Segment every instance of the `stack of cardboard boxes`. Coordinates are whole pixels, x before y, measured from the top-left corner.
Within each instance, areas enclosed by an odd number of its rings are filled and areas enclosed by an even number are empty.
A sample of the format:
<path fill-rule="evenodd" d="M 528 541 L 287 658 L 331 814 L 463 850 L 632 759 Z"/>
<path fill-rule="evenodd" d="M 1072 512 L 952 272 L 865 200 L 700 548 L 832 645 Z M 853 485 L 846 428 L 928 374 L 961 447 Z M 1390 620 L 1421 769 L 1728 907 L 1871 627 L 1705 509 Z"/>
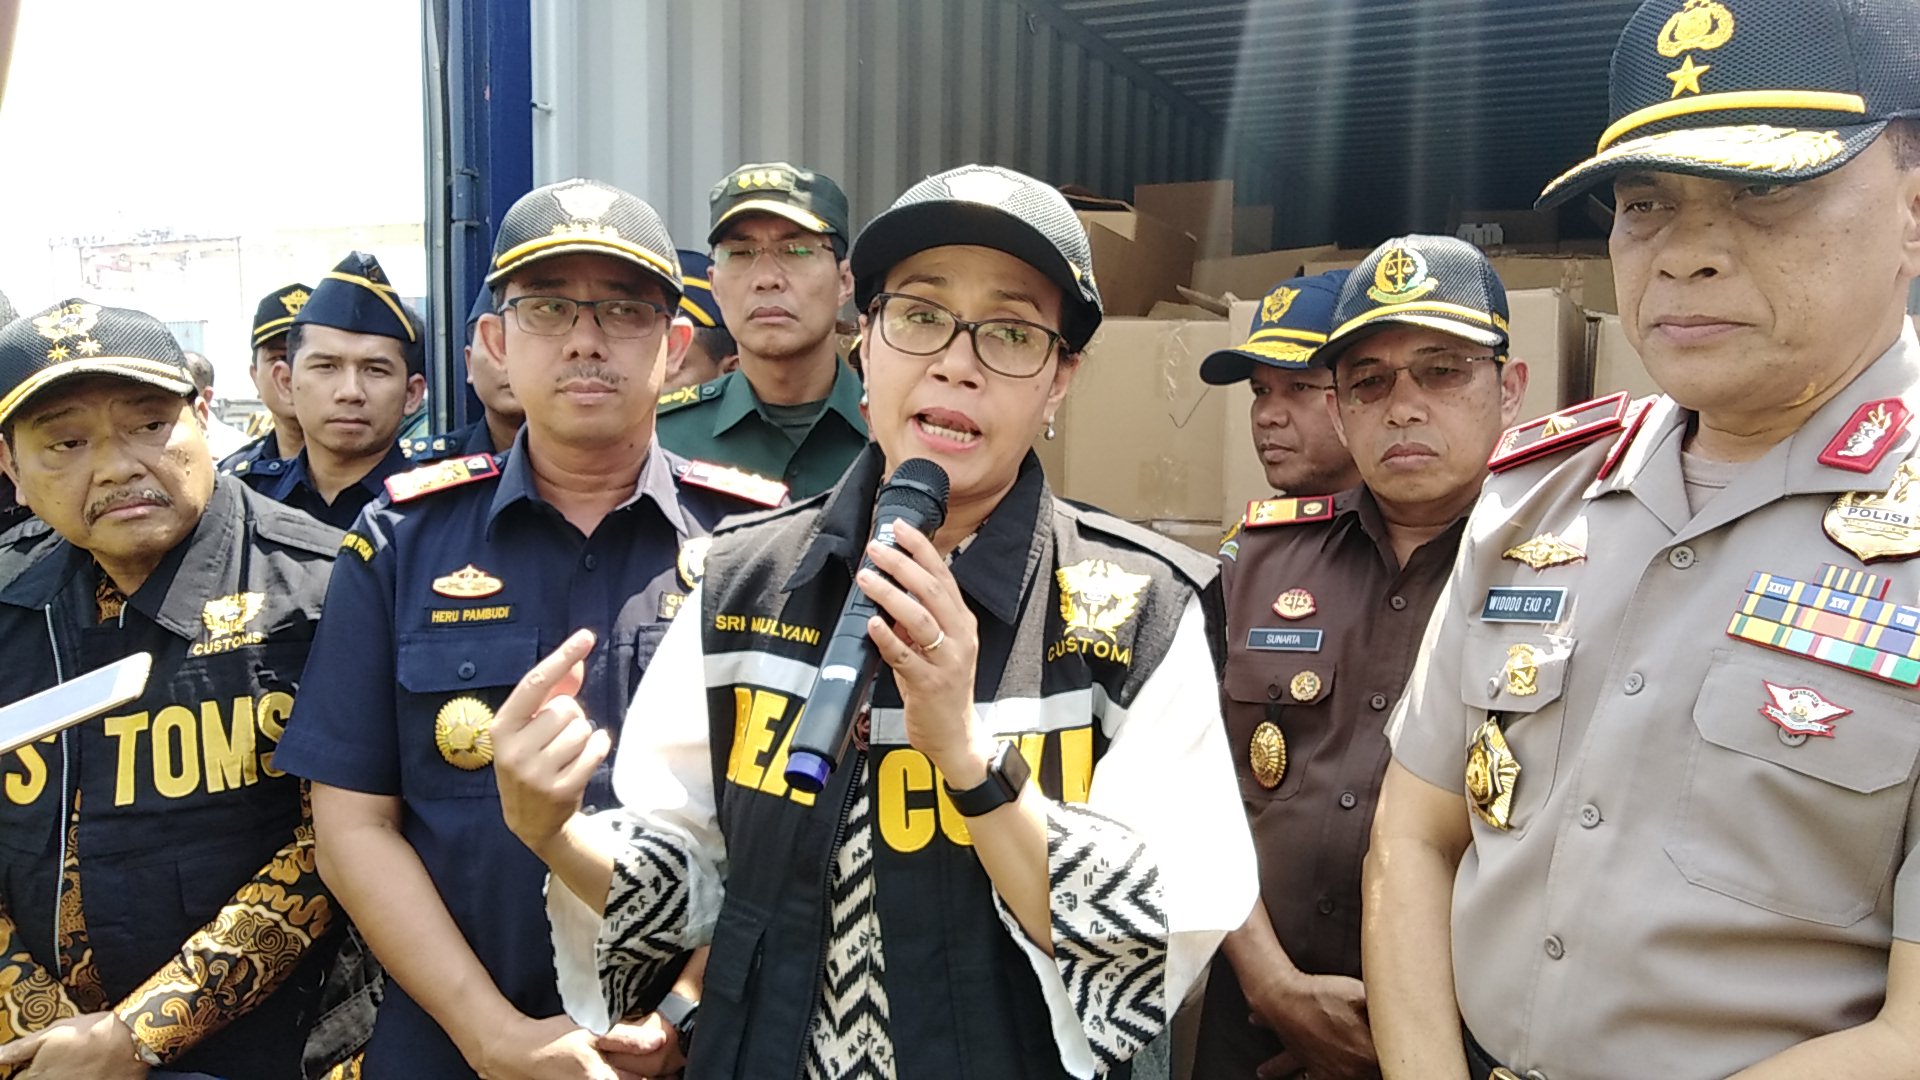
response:
<path fill-rule="evenodd" d="M 1139 186 L 1133 203 L 1087 201 L 1079 212 L 1092 242 L 1094 272 L 1108 312 L 1056 422 L 1057 439 L 1037 446 L 1054 490 L 1210 552 L 1251 500 L 1270 496 L 1253 449 L 1248 386 L 1210 387 L 1199 380 L 1198 365 L 1209 353 L 1245 341 L 1263 293 L 1287 277 L 1355 266 L 1368 252 L 1326 246 L 1270 251 L 1274 218 L 1270 207 L 1235 207 L 1231 181 Z M 1559 242 L 1541 232 L 1543 214 L 1467 212 L 1461 215 L 1457 234 L 1504 240 L 1488 252 L 1509 291 L 1514 355 L 1528 362 L 1531 378 L 1522 413 L 1531 418 L 1620 388 L 1638 395 L 1656 392 L 1619 326 L 1610 264 L 1596 241 Z"/>

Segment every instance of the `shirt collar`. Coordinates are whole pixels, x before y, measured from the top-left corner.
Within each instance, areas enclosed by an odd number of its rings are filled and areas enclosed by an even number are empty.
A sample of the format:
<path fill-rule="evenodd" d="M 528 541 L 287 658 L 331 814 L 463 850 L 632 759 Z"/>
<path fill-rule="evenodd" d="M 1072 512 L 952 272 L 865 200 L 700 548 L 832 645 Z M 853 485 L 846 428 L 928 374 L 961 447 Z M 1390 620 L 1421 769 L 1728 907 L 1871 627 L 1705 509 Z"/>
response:
<path fill-rule="evenodd" d="M 757 394 L 743 372 L 737 369 L 722 377 L 722 387 L 715 410 L 712 434 L 717 437 L 733 427 L 750 415 L 764 416 Z M 864 435 L 867 431 L 865 420 L 860 414 L 859 405 L 864 389 L 859 376 L 842 360 L 836 359 L 835 378 L 826 400 L 826 411 L 839 414 L 855 431 Z"/>
<path fill-rule="evenodd" d="M 1871 470 L 1865 473 L 1831 466 L 1818 461 L 1825 447 L 1849 425 L 1855 412 L 1867 402 L 1898 398 L 1920 422 L 1920 341 L 1910 321 L 1903 319 L 1900 337 L 1794 433 L 1742 470 L 1728 490 L 1755 482 L 1750 475 L 1769 485 L 1774 496 L 1887 489 L 1899 467 L 1920 447 L 1920 423 L 1911 423 Z M 1679 459 L 1685 431 L 1695 415 L 1663 394 L 1647 405 L 1651 411 L 1612 473 L 1588 486 L 1587 498 L 1618 491 L 1640 491 L 1642 482 L 1673 488 L 1682 500 Z"/>
<path fill-rule="evenodd" d="M 396 441 L 383 458 L 351 486 L 358 486 L 376 498 L 383 493 L 385 480 L 394 474 L 408 470 L 414 466 Z M 307 451 L 303 448 L 287 469 L 281 490 L 287 493 L 302 485 L 319 494 L 312 481 Z"/>
<path fill-rule="evenodd" d="M 954 557 L 951 569 L 962 590 L 1002 623 L 1013 624 L 1035 568 L 1033 553 L 1042 507 L 1050 495 L 1037 456 L 1029 450 L 1015 482 L 963 552 Z M 782 590 L 790 592 L 811 582 L 835 558 L 851 569 L 869 539 L 873 513 L 885 464 L 879 445 L 871 443 L 853 462 L 839 484 L 826 496 L 814 537 Z M 1006 572 L 1009 565 L 1025 566 L 1025 572 L 1017 576 Z"/>
<path fill-rule="evenodd" d="M 511 507 L 523 502 L 552 509 L 538 493 L 527 449 L 528 428 L 523 425 L 518 432 L 511 447 L 499 457 L 501 473 L 494 490 L 487 517 L 487 537 L 491 538 L 498 518 Z M 633 492 L 614 509 L 623 511 L 643 498 L 652 501 L 680 536 L 687 536 L 689 531 L 679 500 L 675 467 L 656 440 L 648 447 Z"/>

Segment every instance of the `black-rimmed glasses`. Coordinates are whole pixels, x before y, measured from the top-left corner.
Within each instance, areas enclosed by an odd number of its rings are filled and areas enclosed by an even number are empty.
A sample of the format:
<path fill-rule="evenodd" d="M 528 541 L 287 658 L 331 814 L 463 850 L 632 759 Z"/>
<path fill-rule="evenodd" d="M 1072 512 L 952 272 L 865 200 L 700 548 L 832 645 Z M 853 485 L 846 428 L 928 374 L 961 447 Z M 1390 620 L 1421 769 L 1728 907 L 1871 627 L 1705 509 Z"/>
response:
<path fill-rule="evenodd" d="M 535 336 L 560 336 L 569 333 L 576 324 L 582 308 L 591 310 L 601 330 L 610 338 L 641 338 L 653 333 L 670 318 L 667 308 L 650 301 L 626 298 L 585 301 L 549 296 L 520 296 L 506 300 L 506 306 L 511 309 L 521 330 Z"/>
<path fill-rule="evenodd" d="M 1056 346 L 1063 340 L 1056 330 L 1024 320 L 1003 318 L 974 321 L 961 319 L 955 312 L 931 300 L 905 293 L 880 293 L 873 299 L 868 312 L 886 345 L 904 354 L 927 357 L 944 351 L 961 331 L 969 334 L 977 357 L 988 370 L 1011 378 L 1030 378 L 1041 373 Z"/>

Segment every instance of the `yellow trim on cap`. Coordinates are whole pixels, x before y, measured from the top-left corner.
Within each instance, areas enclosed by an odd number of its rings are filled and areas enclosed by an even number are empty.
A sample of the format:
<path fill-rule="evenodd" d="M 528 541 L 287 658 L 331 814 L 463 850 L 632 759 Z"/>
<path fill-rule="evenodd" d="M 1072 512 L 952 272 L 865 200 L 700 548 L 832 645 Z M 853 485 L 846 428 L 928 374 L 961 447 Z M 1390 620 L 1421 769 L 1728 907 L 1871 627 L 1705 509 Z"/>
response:
<path fill-rule="evenodd" d="M 692 319 L 703 327 L 710 328 L 717 325 L 711 317 L 683 293 L 680 299 L 679 305 L 680 309 L 687 313 Z"/>
<path fill-rule="evenodd" d="M 1504 333 L 1508 328 L 1507 322 L 1497 315 L 1450 303 L 1427 301 L 1411 302 L 1374 308 L 1344 323 L 1330 335 L 1330 339 L 1339 338 L 1351 330 L 1384 316 L 1412 312 L 1421 312 L 1449 316 L 1487 325 Z"/>
<path fill-rule="evenodd" d="M 263 333 L 271 331 L 276 332 L 274 328 L 278 327 L 285 328 L 294 322 L 294 316 L 284 316 L 259 324 L 253 328 L 253 338 L 257 345 Z M 273 336 L 269 332 L 267 336 Z"/>
<path fill-rule="evenodd" d="M 390 285 L 384 285 L 362 276 L 336 271 L 328 271 L 323 278 L 338 280 L 358 285 L 370 291 L 385 303 L 406 330 L 408 343 L 415 343 L 418 339 L 411 319 L 404 312 L 398 298 L 397 289 Z"/>
<path fill-rule="evenodd" d="M 1839 92 L 1795 90 L 1753 90 L 1706 94 L 1660 102 L 1629 114 L 1609 126 L 1599 140 L 1596 153 L 1604 152 L 1612 144 L 1633 130 L 1664 119 L 1707 112 L 1746 109 L 1798 109 L 1841 112 L 1862 115 L 1866 114 L 1866 103 L 1861 95 Z"/>
<path fill-rule="evenodd" d="M 193 389 L 193 384 L 181 367 L 142 357 L 87 357 L 60 362 L 34 372 L 0 399 L 0 420 L 8 417 L 30 396 L 54 381 L 79 374 L 103 374 L 158 379 L 178 387 L 183 394 Z"/>
<path fill-rule="evenodd" d="M 543 236 L 516 246 L 500 254 L 494 261 L 494 271 L 489 280 L 507 272 L 533 252 L 558 246 L 579 245 L 603 247 L 639 259 L 671 279 L 678 276 L 672 263 L 646 248 L 615 237 L 577 233 L 563 233 Z"/>
<path fill-rule="evenodd" d="M 1282 339 L 1302 342 L 1313 345 L 1323 344 L 1327 339 L 1327 335 L 1303 330 L 1298 330 L 1281 327 L 1274 327 L 1256 331 L 1249 336 L 1248 343 L 1274 339 Z"/>
<path fill-rule="evenodd" d="M 1236 351 L 1253 354 L 1285 364 L 1299 364 L 1303 369 L 1307 366 L 1316 350 L 1316 345 L 1286 341 L 1250 341 L 1240 346 Z"/>
<path fill-rule="evenodd" d="M 755 212 L 773 213 L 824 235 L 835 235 L 836 231 L 828 222 L 809 211 L 785 202 L 765 199 L 749 199 L 735 205 L 715 221 L 710 232 L 742 213 Z"/>

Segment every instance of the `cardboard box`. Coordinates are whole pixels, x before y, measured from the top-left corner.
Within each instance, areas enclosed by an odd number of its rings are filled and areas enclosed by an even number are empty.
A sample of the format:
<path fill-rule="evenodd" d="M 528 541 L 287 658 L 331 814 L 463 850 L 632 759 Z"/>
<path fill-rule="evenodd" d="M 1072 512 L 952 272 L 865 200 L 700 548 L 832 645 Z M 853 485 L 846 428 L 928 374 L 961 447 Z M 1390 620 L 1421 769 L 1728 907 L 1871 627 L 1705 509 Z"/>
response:
<path fill-rule="evenodd" d="M 1195 239 L 1182 229 L 1150 215 L 1135 211 L 1081 211 L 1077 213 L 1089 233 L 1095 277 L 1107 316 L 1145 316 L 1157 301 L 1181 302 L 1178 287 L 1189 283 L 1196 250 Z"/>
<path fill-rule="evenodd" d="M 1598 314 L 1589 317 L 1594 326 L 1595 351 L 1591 397 L 1597 397 L 1620 390 L 1626 390 L 1636 398 L 1661 392 L 1626 336 L 1619 317 L 1612 314 Z"/>
<path fill-rule="evenodd" d="M 1249 300 L 1262 297 L 1280 282 L 1299 275 L 1308 260 L 1322 257 L 1337 249 L 1332 245 L 1318 246 L 1227 257 L 1204 258 L 1194 263 L 1192 287 L 1198 291 L 1215 297 L 1231 294 L 1240 299 Z"/>
<path fill-rule="evenodd" d="M 1492 226 L 1502 237 L 1500 244 L 1552 244 L 1558 241 L 1558 213 L 1528 210 L 1461 210 L 1457 216 L 1455 228 L 1449 230 L 1449 234 L 1457 234 L 1457 229 L 1470 226 Z"/>
<path fill-rule="evenodd" d="M 1530 378 L 1519 415 L 1522 421 L 1544 416 L 1562 407 L 1588 399 L 1590 369 L 1586 355 L 1587 319 L 1565 289 L 1549 288 L 1509 291 L 1511 355 L 1526 362 Z"/>
<path fill-rule="evenodd" d="M 1274 209 L 1270 206 L 1235 207 L 1232 216 L 1232 254 L 1245 254 L 1267 252 L 1272 248 L 1274 231 Z M 1211 252 L 1202 252 L 1207 255 L 1215 254 Z"/>
<path fill-rule="evenodd" d="M 1162 520 L 1217 523 L 1222 498 L 1221 441 L 1224 395 L 1200 381 L 1197 367 L 1207 354 L 1238 342 L 1228 320 L 1167 321 L 1108 317 L 1092 342 L 1056 421 L 1057 440 L 1037 444 L 1053 490 L 1063 497 L 1085 502 L 1132 521 Z"/>
<path fill-rule="evenodd" d="M 1198 242 L 1198 254 L 1205 256 L 1222 256 L 1234 254 L 1235 221 L 1234 184 L 1230 179 L 1192 182 L 1136 185 L 1133 204 L 1139 212 L 1156 217 L 1192 234 Z"/>

